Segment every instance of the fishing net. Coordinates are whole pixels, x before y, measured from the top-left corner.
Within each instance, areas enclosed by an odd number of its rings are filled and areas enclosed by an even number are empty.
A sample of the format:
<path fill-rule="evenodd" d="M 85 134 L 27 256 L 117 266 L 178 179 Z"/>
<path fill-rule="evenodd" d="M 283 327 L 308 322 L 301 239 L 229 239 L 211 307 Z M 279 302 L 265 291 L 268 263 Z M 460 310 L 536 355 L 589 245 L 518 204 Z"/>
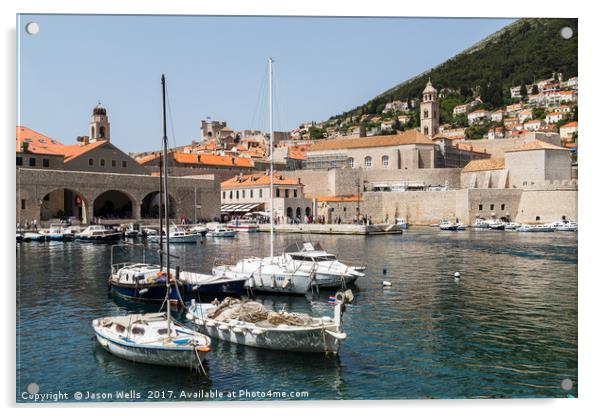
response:
<path fill-rule="evenodd" d="M 229 297 L 224 299 L 221 303 L 214 303 L 218 307 L 207 314 L 209 318 L 221 321 L 237 320 L 252 323 L 266 322 L 275 326 L 282 324 L 297 326 L 309 325 L 314 321 L 309 315 L 296 313 L 289 313 L 284 311 L 278 312 L 268 310 L 262 304 L 252 301 L 242 301 Z"/>

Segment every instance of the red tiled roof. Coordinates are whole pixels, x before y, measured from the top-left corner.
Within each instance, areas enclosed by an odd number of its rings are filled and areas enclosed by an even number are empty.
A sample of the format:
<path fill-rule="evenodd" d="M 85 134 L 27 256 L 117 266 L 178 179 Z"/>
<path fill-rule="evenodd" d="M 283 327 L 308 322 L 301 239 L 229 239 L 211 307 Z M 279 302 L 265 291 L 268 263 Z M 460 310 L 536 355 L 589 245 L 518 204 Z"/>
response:
<path fill-rule="evenodd" d="M 363 198 L 359 195 L 348 195 L 344 196 L 318 196 L 315 198 L 317 202 L 356 202 L 363 201 Z"/>
<path fill-rule="evenodd" d="M 239 175 L 222 182 L 221 183 L 221 187 L 226 189 L 230 188 L 249 187 L 255 187 L 261 185 L 270 185 L 270 176 L 267 172 L 262 174 Z M 304 185 L 297 180 L 289 178 L 279 173 L 274 172 L 273 181 L 274 185 Z"/>
<path fill-rule="evenodd" d="M 534 140 L 529 142 L 507 150 L 505 150 L 506 153 L 513 152 L 527 151 L 534 150 L 557 150 L 566 151 L 566 149 L 562 147 L 551 144 L 550 143 L 538 140 Z"/>
<path fill-rule="evenodd" d="M 415 130 L 407 130 L 399 134 L 395 135 L 352 138 L 325 140 L 319 143 L 314 144 L 306 151 L 312 151 L 333 150 L 355 148 L 367 148 L 389 146 L 395 146 L 411 144 L 429 144 L 433 146 L 434 142 L 421 133 Z"/>
<path fill-rule="evenodd" d="M 241 167 L 254 167 L 254 162 L 249 158 L 245 158 L 228 156 L 224 156 L 206 153 L 189 154 L 178 152 L 173 152 L 174 159 L 177 163 L 220 166 Z"/>

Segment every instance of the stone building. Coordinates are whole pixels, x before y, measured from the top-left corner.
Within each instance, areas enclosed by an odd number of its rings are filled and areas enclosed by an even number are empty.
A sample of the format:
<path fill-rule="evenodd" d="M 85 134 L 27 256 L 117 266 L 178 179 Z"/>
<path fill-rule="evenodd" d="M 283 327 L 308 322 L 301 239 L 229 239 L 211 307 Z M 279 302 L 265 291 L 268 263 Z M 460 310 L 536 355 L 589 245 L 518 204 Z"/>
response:
<path fill-rule="evenodd" d="M 221 183 L 221 209 L 222 215 L 232 217 L 241 216 L 249 212 L 269 212 L 270 206 L 270 176 L 268 171 L 259 174 L 239 175 L 231 178 Z M 274 190 L 274 207 L 275 217 L 283 220 L 299 218 L 303 220 L 305 216 L 314 215 L 313 201 L 304 197 L 304 185 L 300 180 L 289 178 L 278 172 L 274 172 L 273 186 Z"/>
<path fill-rule="evenodd" d="M 378 136 L 361 138 L 324 140 L 311 146 L 306 151 L 307 159 L 304 163 L 305 169 L 348 167 L 354 169 L 370 169 L 374 168 L 395 170 L 425 168 L 432 168 L 435 164 L 435 145 L 433 141 L 421 133 L 414 130 L 408 130 L 396 135 Z"/>

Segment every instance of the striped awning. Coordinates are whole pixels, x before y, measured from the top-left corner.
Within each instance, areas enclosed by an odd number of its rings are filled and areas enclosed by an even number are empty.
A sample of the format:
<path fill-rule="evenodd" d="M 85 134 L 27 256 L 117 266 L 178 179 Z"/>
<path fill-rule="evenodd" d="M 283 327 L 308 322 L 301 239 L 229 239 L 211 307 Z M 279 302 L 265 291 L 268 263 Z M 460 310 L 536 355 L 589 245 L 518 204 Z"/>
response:
<path fill-rule="evenodd" d="M 221 213 L 238 213 L 245 212 L 243 213 L 249 212 L 256 208 L 257 207 L 263 204 L 257 203 L 253 203 L 249 204 L 225 204 L 221 206 Z"/>

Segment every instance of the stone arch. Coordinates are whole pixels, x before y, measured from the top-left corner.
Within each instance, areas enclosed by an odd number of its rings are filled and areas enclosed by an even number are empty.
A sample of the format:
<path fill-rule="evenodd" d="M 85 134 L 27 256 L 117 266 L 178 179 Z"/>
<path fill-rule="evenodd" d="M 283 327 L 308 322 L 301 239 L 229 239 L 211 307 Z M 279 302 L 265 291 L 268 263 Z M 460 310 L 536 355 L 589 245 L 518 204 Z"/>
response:
<path fill-rule="evenodd" d="M 306 207 L 305 210 L 305 215 L 308 217 L 312 215 L 312 211 L 310 207 Z"/>
<path fill-rule="evenodd" d="M 288 213 L 286 214 L 288 218 L 293 218 L 293 211 L 292 207 L 288 207 L 286 212 Z"/>
<path fill-rule="evenodd" d="M 129 219 L 134 217 L 134 206 L 136 199 L 124 191 L 111 189 L 103 192 L 96 196 L 93 205 L 93 215 L 95 218 L 110 219 Z"/>
<path fill-rule="evenodd" d="M 160 198 L 159 191 L 153 191 L 146 194 L 142 199 L 140 210 L 141 218 L 159 218 L 159 200 Z M 177 207 L 176 200 L 171 193 L 169 196 L 169 218 L 176 218 Z M 165 205 L 161 200 L 161 207 L 164 211 Z"/>
<path fill-rule="evenodd" d="M 88 223 L 90 219 L 88 216 L 90 204 L 90 199 L 82 192 L 72 188 L 66 187 L 56 187 L 48 190 L 38 202 L 40 209 L 39 217 L 41 221 L 68 219 L 78 221 L 82 223 Z"/>
<path fill-rule="evenodd" d="M 296 208 L 295 217 L 301 217 L 301 208 L 299 207 Z"/>

